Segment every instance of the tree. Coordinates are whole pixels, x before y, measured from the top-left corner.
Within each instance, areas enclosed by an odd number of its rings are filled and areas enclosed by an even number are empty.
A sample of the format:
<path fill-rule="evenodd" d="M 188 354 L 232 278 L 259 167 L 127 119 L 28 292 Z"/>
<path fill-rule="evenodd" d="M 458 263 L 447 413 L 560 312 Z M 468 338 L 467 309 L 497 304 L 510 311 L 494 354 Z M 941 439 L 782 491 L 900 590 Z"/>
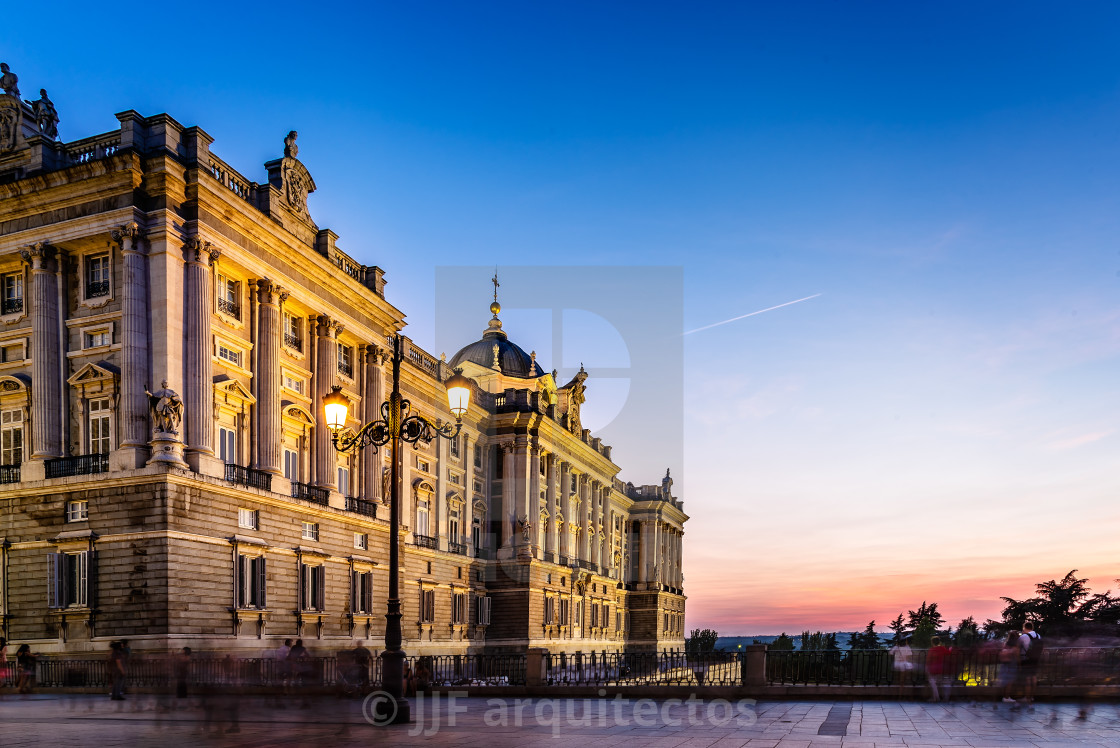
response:
<path fill-rule="evenodd" d="M 712 629 L 693 629 L 690 636 L 685 641 L 685 651 L 691 653 L 702 653 L 714 651 L 718 637 L 718 633 Z"/>
<path fill-rule="evenodd" d="M 768 650 L 775 651 L 793 651 L 795 648 L 795 643 L 792 637 L 790 637 L 783 631 L 778 638 L 768 646 Z"/>
<path fill-rule="evenodd" d="M 979 628 L 971 615 L 961 621 L 952 640 L 954 646 L 967 648 L 972 646 L 982 638 L 979 631 Z"/>
<path fill-rule="evenodd" d="M 875 624 L 873 619 L 862 632 L 850 634 L 849 645 L 850 649 L 869 650 L 877 650 L 882 649 L 882 645 L 878 635 L 874 628 Z"/>
<path fill-rule="evenodd" d="M 939 630 L 944 622 L 944 617 L 938 610 L 938 603 L 933 603 L 927 604 L 924 600 L 917 611 L 912 610 L 908 611 L 909 620 L 908 623 L 910 629 L 916 630 L 927 618 L 931 624 L 934 631 Z"/>
<path fill-rule="evenodd" d="M 889 629 L 894 633 L 891 640 L 892 646 L 900 645 L 906 637 L 906 631 L 907 627 L 904 621 L 904 614 L 900 613 L 897 618 L 892 621 L 889 625 Z"/>
<path fill-rule="evenodd" d="M 1120 601 L 1111 596 L 1110 590 L 1093 595 L 1087 584 L 1088 580 L 1076 577 L 1076 570 L 1071 570 L 1060 580 L 1050 580 L 1036 585 L 1036 597 L 1020 600 L 1008 597 L 1000 598 L 1006 603 L 1002 613 L 1002 621 L 994 623 L 990 630 L 1001 633 L 1020 628 L 1027 621 L 1032 622 L 1041 634 L 1058 637 L 1073 637 L 1089 633 L 1115 634 L 1117 624 L 1120 620 Z"/>
<path fill-rule="evenodd" d="M 812 634 L 807 629 L 801 636 L 800 651 L 838 651 L 837 637 L 836 633 L 825 634 L 819 631 Z"/>

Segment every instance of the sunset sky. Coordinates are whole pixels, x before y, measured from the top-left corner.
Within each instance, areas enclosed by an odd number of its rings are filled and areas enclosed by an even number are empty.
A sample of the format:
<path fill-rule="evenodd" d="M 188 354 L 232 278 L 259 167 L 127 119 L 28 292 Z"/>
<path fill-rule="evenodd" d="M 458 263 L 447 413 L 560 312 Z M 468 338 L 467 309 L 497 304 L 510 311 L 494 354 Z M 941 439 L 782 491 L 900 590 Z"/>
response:
<path fill-rule="evenodd" d="M 300 156 L 319 185 L 309 202 L 312 215 L 355 259 L 387 270 L 388 297 L 409 315 L 409 335 L 438 354 L 435 288 L 440 267 L 473 266 L 455 297 L 477 338 L 486 324 L 492 267 L 555 266 L 675 267 L 683 270 L 683 328 L 655 333 L 671 336 L 795 300 L 803 301 L 683 336 L 684 404 L 684 435 L 610 426 L 628 385 L 595 379 L 595 367 L 625 366 L 627 341 L 594 333 L 594 320 L 573 321 L 563 363 L 541 358 L 567 375 L 584 360 L 589 370 L 587 417 L 607 431 L 624 480 L 656 483 L 670 466 L 687 513 L 685 558 L 688 628 L 711 627 L 730 635 L 858 628 L 934 600 L 954 625 L 963 616 L 998 617 L 1001 595 L 1029 596 L 1035 583 L 1079 569 L 1096 591 L 1116 586 L 1120 529 L 1120 242 L 1120 7 L 1114 4 L 956 3 L 376 3 L 327 13 L 307 3 L 148 5 L 129 18 L 109 18 L 95 5 L 52 6 L 48 32 L 34 3 L 7 7 L 2 52 L 29 99 L 44 86 L 59 109 L 61 137 L 70 141 L 116 128 L 115 111 L 163 112 L 213 135 L 213 151 L 251 180 L 262 181 L 288 130 L 299 130 Z M 511 338 L 529 350 L 552 351 L 552 326 L 529 307 L 503 313 Z"/>

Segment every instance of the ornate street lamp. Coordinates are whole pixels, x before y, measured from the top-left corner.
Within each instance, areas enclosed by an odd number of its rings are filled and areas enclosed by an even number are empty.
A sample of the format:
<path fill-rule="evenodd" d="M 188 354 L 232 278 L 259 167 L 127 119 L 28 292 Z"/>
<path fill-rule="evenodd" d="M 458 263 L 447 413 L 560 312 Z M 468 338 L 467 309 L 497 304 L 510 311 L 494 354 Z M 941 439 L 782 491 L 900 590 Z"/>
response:
<path fill-rule="evenodd" d="M 351 402 L 336 385 L 323 399 L 326 420 L 335 450 L 344 452 L 371 446 L 390 445 L 391 466 L 390 504 L 389 581 L 386 620 L 385 649 L 382 653 L 382 691 L 389 697 L 377 703 L 378 725 L 410 722 L 410 707 L 402 692 L 405 654 L 402 649 L 401 604 L 399 593 L 399 567 L 400 442 L 430 442 L 436 435 L 451 439 L 461 432 L 463 418 L 469 406 L 471 381 L 458 371 L 446 381 L 449 408 L 455 416 L 455 423 L 432 422 L 418 413 L 409 414 L 410 403 L 402 397 L 400 390 L 400 370 L 403 357 L 401 336 L 393 336 L 392 368 L 393 386 L 390 398 L 381 405 L 382 419 L 364 424 L 354 435 L 342 435 Z"/>

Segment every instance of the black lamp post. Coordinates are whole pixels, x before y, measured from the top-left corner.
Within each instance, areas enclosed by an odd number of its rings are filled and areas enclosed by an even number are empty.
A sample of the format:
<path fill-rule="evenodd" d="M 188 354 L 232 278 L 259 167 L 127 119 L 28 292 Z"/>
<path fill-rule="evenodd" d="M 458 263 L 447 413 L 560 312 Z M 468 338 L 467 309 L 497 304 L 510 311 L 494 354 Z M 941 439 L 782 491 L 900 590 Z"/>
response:
<path fill-rule="evenodd" d="M 382 419 L 364 424 L 354 435 L 342 436 L 350 404 L 349 399 L 341 393 L 341 387 L 335 386 L 323 400 L 327 426 L 331 431 L 334 448 L 343 452 L 370 446 L 376 447 L 389 443 L 391 459 L 389 567 L 389 583 L 386 618 L 385 649 L 382 653 L 382 689 L 390 698 L 377 704 L 378 724 L 410 723 L 410 707 L 402 692 L 405 654 L 402 649 L 401 606 L 399 591 L 399 534 L 400 474 L 399 465 L 401 441 L 429 443 L 436 435 L 451 439 L 458 435 L 462 427 L 462 418 L 468 409 L 471 381 L 457 372 L 445 382 L 448 394 L 449 406 L 456 419 L 455 424 L 430 421 L 418 413 L 409 414 L 410 404 L 400 393 L 400 369 L 403 357 L 401 336 L 393 336 L 392 368 L 393 386 L 390 398 L 381 405 Z"/>

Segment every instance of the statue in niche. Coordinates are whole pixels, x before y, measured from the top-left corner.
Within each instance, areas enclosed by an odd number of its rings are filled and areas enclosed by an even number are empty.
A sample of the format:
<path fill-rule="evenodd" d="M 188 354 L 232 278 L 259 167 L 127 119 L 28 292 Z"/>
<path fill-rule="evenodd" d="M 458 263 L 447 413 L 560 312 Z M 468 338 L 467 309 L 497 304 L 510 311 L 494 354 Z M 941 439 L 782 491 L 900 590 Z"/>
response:
<path fill-rule="evenodd" d="M 182 420 L 183 404 L 179 395 L 172 390 L 168 389 L 168 384 L 165 379 L 161 384 L 161 389 L 154 393 L 146 390 L 156 431 L 173 434 L 177 434 L 179 426 Z"/>
<path fill-rule="evenodd" d="M 391 468 L 387 466 L 383 467 L 381 479 L 382 495 L 381 493 L 382 502 L 385 503 L 389 502 L 391 490 Z"/>
<path fill-rule="evenodd" d="M 56 108 L 49 98 L 45 89 L 40 89 L 40 99 L 33 101 L 25 100 L 32 108 L 34 117 L 39 131 L 45 136 L 51 139 L 57 139 L 58 135 L 57 127 L 59 120 Z"/>
<path fill-rule="evenodd" d="M 297 131 L 293 130 L 288 133 L 284 140 L 284 157 L 297 158 L 298 154 L 298 146 L 296 142 L 298 135 Z"/>
<path fill-rule="evenodd" d="M 529 521 L 527 517 L 519 517 L 516 521 L 517 528 L 521 531 L 522 540 L 526 543 L 530 542 L 532 525 Z"/>
<path fill-rule="evenodd" d="M 7 63 L 0 63 L 0 88 L 3 88 L 4 93 L 18 98 L 21 95 L 18 87 L 18 78 L 16 74 L 12 73 Z"/>

